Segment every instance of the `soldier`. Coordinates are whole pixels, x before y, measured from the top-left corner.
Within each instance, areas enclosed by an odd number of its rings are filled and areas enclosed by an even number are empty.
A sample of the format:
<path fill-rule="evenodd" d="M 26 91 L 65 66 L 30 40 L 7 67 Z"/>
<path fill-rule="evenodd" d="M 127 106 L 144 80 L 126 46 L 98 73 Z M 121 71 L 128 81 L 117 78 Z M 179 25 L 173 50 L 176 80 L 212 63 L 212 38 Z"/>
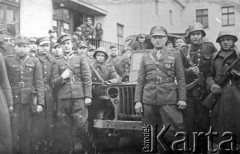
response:
<path fill-rule="evenodd" d="M 50 29 L 49 28 L 48 35 L 49 33 L 50 45 L 54 45 L 52 44 L 56 43 L 57 39 L 57 31 Z"/>
<path fill-rule="evenodd" d="M 81 55 L 82 55 L 86 56 L 88 47 L 86 43 L 82 42 L 79 42 L 77 45 L 77 47 L 76 54 Z"/>
<path fill-rule="evenodd" d="M 87 19 L 86 17 L 85 23 L 80 26 L 81 30 L 82 28 L 82 33 L 85 39 L 87 40 L 91 40 L 95 39 L 96 35 L 96 32 L 94 26 L 92 26 L 92 20 L 89 16 Z"/>
<path fill-rule="evenodd" d="M 88 111 L 87 107 L 91 104 L 92 92 L 92 85 L 90 69 L 84 56 L 77 55 L 73 53 L 72 46 L 71 37 L 67 35 L 64 35 L 58 38 L 63 52 L 63 56 L 56 59 L 53 68 L 52 79 L 52 83 L 54 87 L 59 87 L 58 97 L 58 101 L 56 115 L 56 119 L 54 133 L 54 152 L 59 153 L 83 152 L 88 150 L 87 139 L 88 115 Z"/>
<path fill-rule="evenodd" d="M 61 57 L 63 53 L 62 54 L 62 50 L 59 44 L 60 43 L 54 43 L 52 47 L 51 48 L 51 55 L 55 58 Z"/>
<path fill-rule="evenodd" d="M 143 110 L 143 118 L 144 124 L 152 124 L 156 136 L 157 130 L 162 129 L 163 124 L 167 127 L 170 125 L 169 131 L 166 132 L 165 138 L 167 143 L 172 142 L 174 138 L 175 132 L 183 130 L 183 122 L 182 111 L 186 106 L 186 87 L 185 83 L 184 70 L 181 59 L 180 54 L 173 49 L 168 49 L 165 45 L 167 41 L 167 31 L 164 27 L 160 26 L 156 26 L 151 29 L 150 33 L 151 37 L 151 41 L 154 45 L 154 49 L 150 50 L 147 54 L 144 54 L 141 60 L 140 69 L 138 73 L 138 77 L 137 84 L 135 92 L 135 107 L 136 113 L 140 114 Z M 158 144 L 158 149 L 160 153 L 164 152 Z M 174 81 L 176 77 L 177 85 Z M 159 129 L 156 128 L 158 125 Z"/>
<path fill-rule="evenodd" d="M 187 102 L 188 106 L 184 112 L 184 121 L 186 128 L 187 132 L 190 134 L 195 131 L 200 132 L 207 132 L 209 129 L 209 112 L 204 108 L 202 104 L 202 100 L 206 97 L 206 88 L 205 81 L 207 73 L 210 71 L 211 61 L 211 56 L 216 50 L 215 46 L 211 42 L 207 42 L 203 41 L 203 37 L 207 35 L 203 29 L 203 26 L 199 23 L 194 23 L 188 27 L 187 37 L 190 41 L 191 44 L 188 46 L 184 46 L 180 49 L 184 67 L 185 71 L 186 83 L 188 84 L 187 89 Z M 206 151 L 207 146 L 206 145 L 206 138 L 200 137 L 197 147 L 197 151 Z"/>
<path fill-rule="evenodd" d="M 92 65 L 95 61 L 94 57 L 93 56 L 94 52 L 95 54 L 96 48 L 96 47 L 92 45 L 90 45 L 88 50 L 86 54 L 86 57 L 89 65 Z"/>
<path fill-rule="evenodd" d="M 183 37 L 178 37 L 174 39 L 174 45 L 177 50 L 179 50 L 182 46 L 186 45 L 186 39 Z"/>
<path fill-rule="evenodd" d="M 1 104 L 0 113 L 0 124 L 1 122 L 0 129 L 0 137 L 1 135 L 0 142 L 1 147 L 0 149 L 0 153 L 3 154 L 11 154 L 12 152 L 12 140 L 11 125 L 10 120 L 9 113 L 11 114 L 13 110 L 13 101 L 11 88 L 9 82 L 7 73 L 4 61 L 4 59 L 1 53 L 0 54 L 0 106 Z"/>
<path fill-rule="evenodd" d="M 2 24 L 0 22 L 0 52 L 3 56 L 8 55 L 13 55 L 14 53 L 14 48 L 7 43 L 6 43 L 4 39 L 5 31 Z"/>
<path fill-rule="evenodd" d="M 143 50 L 148 48 L 147 43 L 145 43 L 146 35 L 144 34 L 139 34 L 136 39 L 136 42 L 132 43 L 131 48 L 133 50 Z"/>
<path fill-rule="evenodd" d="M 122 82 L 129 82 L 130 65 L 131 55 L 131 51 L 132 51 L 130 47 L 125 47 L 122 52 L 123 58 L 120 63 L 114 66 L 118 74 L 122 79 Z"/>
<path fill-rule="evenodd" d="M 52 141 L 53 118 L 54 109 L 54 105 L 52 92 L 51 82 L 52 68 L 54 60 L 54 59 L 50 54 L 49 52 L 50 48 L 50 41 L 48 37 L 42 37 L 37 40 L 38 48 L 37 53 L 36 51 L 36 56 L 39 60 L 41 64 L 44 83 L 44 95 L 45 107 L 43 113 L 34 117 L 33 126 L 32 137 L 33 135 L 33 149 L 34 149 L 36 153 L 45 153 L 50 152 L 51 145 Z"/>
<path fill-rule="evenodd" d="M 240 145 L 240 134 L 239 136 L 240 124 L 239 122 L 240 116 L 239 112 L 240 108 L 240 94 L 239 96 L 240 90 L 240 59 L 239 61 L 240 54 L 239 50 L 236 48 L 235 43 L 238 39 L 236 35 L 231 32 L 227 30 L 221 30 L 216 41 L 216 42 L 220 44 L 221 48 L 219 52 L 214 53 L 212 60 L 211 71 L 208 75 L 207 80 L 207 89 L 213 93 L 216 97 L 216 103 L 212 110 L 211 122 L 211 126 L 213 126 L 213 131 L 222 134 L 225 132 L 231 132 L 234 134 L 236 147 L 239 149 Z M 220 75 L 220 74 L 227 70 L 230 66 L 235 60 L 238 60 L 236 64 L 230 69 L 229 75 L 225 81 L 220 85 L 215 81 Z M 218 149 L 219 142 L 224 140 L 224 138 L 220 136 L 214 137 L 214 141 L 213 149 Z M 220 148 L 227 149 L 231 149 L 229 145 L 225 145 Z M 225 151 L 222 152 L 225 153 Z"/>
<path fill-rule="evenodd" d="M 119 52 L 117 46 L 116 45 L 112 45 L 108 48 L 110 49 L 109 57 L 107 61 L 107 65 L 108 64 L 115 66 L 117 64 L 121 62 L 122 58 L 123 57 L 119 56 Z"/>
<path fill-rule="evenodd" d="M 35 42 L 37 42 L 37 38 L 35 37 L 30 37 L 29 40 L 30 43 L 29 44 L 30 49 L 29 54 L 30 56 L 35 57 L 35 54 L 38 49 L 37 43 Z"/>
<path fill-rule="evenodd" d="M 30 139 L 31 133 L 32 119 L 34 113 L 38 113 L 42 111 L 44 104 L 44 85 L 40 62 L 37 58 L 28 56 L 29 49 L 29 41 L 27 37 L 20 36 L 15 39 L 15 55 L 5 57 L 5 61 L 8 74 L 9 81 L 11 86 L 14 104 L 13 109 L 12 124 L 13 146 L 13 153 L 19 153 L 30 154 L 32 153 L 30 144 L 31 138 Z"/>

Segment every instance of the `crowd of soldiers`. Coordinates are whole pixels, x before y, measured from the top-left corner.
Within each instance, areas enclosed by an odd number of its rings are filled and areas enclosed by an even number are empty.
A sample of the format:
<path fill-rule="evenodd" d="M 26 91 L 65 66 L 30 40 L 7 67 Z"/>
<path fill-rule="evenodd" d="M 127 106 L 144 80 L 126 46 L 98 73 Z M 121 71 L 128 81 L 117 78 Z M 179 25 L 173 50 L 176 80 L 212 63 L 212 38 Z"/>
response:
<path fill-rule="evenodd" d="M 180 148 L 187 153 L 212 153 L 239 153 L 238 149 L 240 145 L 240 127 L 239 123 L 240 115 L 238 112 L 240 99 L 239 95 L 240 63 L 239 58 L 240 54 L 238 48 L 234 45 L 238 38 L 233 32 L 226 30 L 221 30 L 216 40 L 219 44 L 221 48 L 218 52 L 213 43 L 205 41 L 206 33 L 200 23 L 194 23 L 188 27 L 187 31 L 186 38 L 175 38 L 176 49 L 166 47 L 167 39 L 167 31 L 164 27 L 158 26 L 153 27 L 150 32 L 151 38 L 154 48 L 142 58 L 136 87 L 135 98 L 135 109 L 137 113 L 143 112 L 143 120 L 145 124 L 150 124 L 154 127 L 155 136 L 160 130 L 164 124 L 166 128 L 170 126 L 167 132 L 164 132 L 164 143 L 155 145 L 160 153 L 165 153 L 167 150 L 174 154 L 173 148 L 178 152 Z M 180 146 L 177 150 L 171 143 L 177 140 L 176 134 L 182 130 L 188 135 L 187 140 L 184 145 Z M 231 141 L 228 140 L 228 143 L 222 144 L 226 139 L 223 134 L 227 132 L 234 134 Z M 215 136 L 209 136 L 205 134 L 211 134 L 212 130 Z M 158 130 L 156 125 L 161 127 Z M 167 144 L 169 148 L 163 145 Z"/>
<path fill-rule="evenodd" d="M 65 34 L 57 38 L 53 36 L 36 38 L 30 38 L 19 36 L 15 38 L 14 47 L 7 46 L 4 40 L 4 29 L 0 26 L 0 69 L 1 73 L 0 102 L 0 119 L 2 123 L 0 127 L 0 153 L 78 153 L 91 153 L 89 137 L 89 109 L 97 100 L 96 96 L 102 95 L 102 87 L 129 81 L 130 63 L 132 50 L 144 50 L 148 48 L 144 41 L 146 35 L 140 34 L 137 42 L 130 47 L 124 47 L 121 57 L 117 46 L 111 44 L 108 54 L 104 47 L 97 48 L 87 41 Z M 150 32 L 151 42 L 154 47 L 142 56 L 135 93 L 135 109 L 138 114 L 143 113 L 143 120 L 144 124 L 171 126 L 166 134 L 167 142 L 172 143 L 176 132 L 185 130 L 190 137 L 193 132 L 208 132 L 211 125 L 213 130 L 219 133 L 229 131 L 235 134 L 237 146 L 239 146 L 240 115 L 238 111 L 240 98 L 238 94 L 239 90 L 239 51 L 234 44 L 238 39 L 234 34 L 228 31 L 221 31 L 216 41 L 222 47 L 218 52 L 213 43 L 204 41 L 206 34 L 201 24 L 195 23 L 188 27 L 187 39 L 180 37 L 175 39 L 176 48 L 172 48 L 166 45 L 168 38 L 167 30 L 161 26 L 153 27 Z M 207 138 L 202 136 L 199 140 L 196 150 L 200 153 L 207 153 Z M 215 96 L 215 104 L 209 107 L 209 103 L 204 103 L 210 92 Z M 224 82 L 219 83 L 218 78 L 231 67 Z M 221 138 L 212 141 L 212 149 L 216 148 Z M 156 145 L 158 151 L 165 152 L 159 144 Z M 100 81 L 101 85 L 92 85 Z M 221 148 L 230 148 L 228 144 Z M 237 65 L 230 65 L 237 60 Z M 189 40 L 190 44 L 186 44 L 186 39 Z M 159 133 L 156 128 L 153 133 Z M 94 36 L 89 35 L 89 40 Z M 191 137 L 190 143 L 194 142 Z"/>

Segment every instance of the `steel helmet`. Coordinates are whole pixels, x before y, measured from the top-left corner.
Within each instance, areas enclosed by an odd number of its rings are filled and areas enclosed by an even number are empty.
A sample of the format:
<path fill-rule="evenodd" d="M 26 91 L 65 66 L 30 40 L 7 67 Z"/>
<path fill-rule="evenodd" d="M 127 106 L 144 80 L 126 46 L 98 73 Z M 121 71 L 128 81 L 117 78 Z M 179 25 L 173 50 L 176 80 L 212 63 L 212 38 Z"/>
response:
<path fill-rule="evenodd" d="M 187 37 L 189 38 L 190 37 L 190 33 L 196 31 L 201 31 L 203 36 L 203 37 L 207 35 L 206 34 L 203 28 L 203 25 L 200 23 L 194 23 L 190 25 L 189 26 L 187 30 Z"/>
<path fill-rule="evenodd" d="M 96 60 L 96 54 L 99 52 L 101 52 L 105 54 L 106 59 L 105 60 L 109 59 L 108 58 L 108 54 L 106 53 L 106 49 L 103 47 L 98 47 L 94 53 L 93 56 Z"/>
<path fill-rule="evenodd" d="M 216 40 L 217 43 L 220 43 L 221 37 L 226 36 L 232 36 L 233 37 L 233 41 L 236 42 L 238 39 L 236 35 L 231 31 L 227 30 L 220 30 L 220 31 Z"/>

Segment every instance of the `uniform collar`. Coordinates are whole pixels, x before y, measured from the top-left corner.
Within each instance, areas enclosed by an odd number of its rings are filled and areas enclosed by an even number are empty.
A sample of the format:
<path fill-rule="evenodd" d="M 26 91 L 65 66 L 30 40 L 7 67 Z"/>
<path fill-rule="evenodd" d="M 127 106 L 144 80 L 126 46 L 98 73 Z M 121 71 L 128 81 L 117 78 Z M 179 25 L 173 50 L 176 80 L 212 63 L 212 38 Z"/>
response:
<path fill-rule="evenodd" d="M 162 54 L 159 60 L 161 60 L 167 57 L 168 56 L 168 52 L 167 47 L 164 47 L 161 51 Z M 158 51 L 154 48 L 152 52 L 155 56 L 156 56 L 156 55 Z"/>
<path fill-rule="evenodd" d="M 75 54 L 71 53 L 67 55 L 63 55 L 65 54 L 61 55 L 67 60 L 70 60 L 74 55 Z"/>

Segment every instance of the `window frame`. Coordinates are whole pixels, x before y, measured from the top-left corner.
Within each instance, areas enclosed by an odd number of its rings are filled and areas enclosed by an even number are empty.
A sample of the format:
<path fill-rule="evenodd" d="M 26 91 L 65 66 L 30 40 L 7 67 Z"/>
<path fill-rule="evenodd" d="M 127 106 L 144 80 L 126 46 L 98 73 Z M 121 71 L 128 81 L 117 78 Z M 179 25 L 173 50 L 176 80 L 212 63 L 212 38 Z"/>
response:
<path fill-rule="evenodd" d="M 221 7 L 221 16 L 222 26 L 224 27 L 231 26 L 235 26 L 235 7 L 233 6 L 223 6 L 225 7 Z M 233 9 L 232 12 L 229 12 L 230 9 Z M 233 16 L 233 19 L 231 20 L 230 17 L 231 16 Z M 223 17 L 226 17 L 226 20 L 223 20 Z M 230 20 L 233 21 L 234 22 L 230 24 Z M 226 12 L 223 10 L 226 9 Z M 227 22 L 225 25 L 225 21 Z"/>
<path fill-rule="evenodd" d="M 117 41 L 119 45 L 123 45 L 124 43 L 123 37 L 124 35 L 124 25 L 119 23 L 117 23 Z M 122 33 L 118 33 L 121 31 L 119 31 L 119 27 L 123 28 L 122 29 Z M 122 41 L 121 42 L 120 44 L 120 37 Z"/>
<path fill-rule="evenodd" d="M 197 9 L 196 12 L 196 22 L 198 22 L 202 24 L 203 26 L 203 28 L 209 28 L 209 22 L 208 13 L 208 9 Z M 205 23 L 204 20 L 206 17 L 207 19 L 207 24 L 208 25 L 204 24 Z M 204 15 L 204 11 L 207 11 L 206 15 L 205 13 Z M 199 17 L 201 21 L 200 22 L 198 21 Z M 200 12 L 200 15 L 197 13 Z"/>

